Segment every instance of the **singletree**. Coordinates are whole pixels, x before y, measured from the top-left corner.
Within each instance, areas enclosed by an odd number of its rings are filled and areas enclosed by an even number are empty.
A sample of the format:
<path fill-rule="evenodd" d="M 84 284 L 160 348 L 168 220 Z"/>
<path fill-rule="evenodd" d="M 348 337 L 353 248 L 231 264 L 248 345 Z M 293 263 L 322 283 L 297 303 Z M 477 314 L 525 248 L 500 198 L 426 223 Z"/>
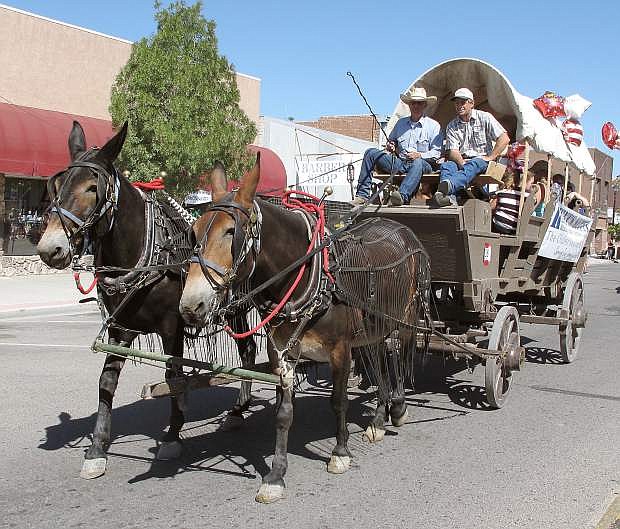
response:
<path fill-rule="evenodd" d="M 148 181 L 166 171 L 166 188 L 177 197 L 194 190 L 201 184 L 200 177 L 217 160 L 222 161 L 233 178 L 239 178 L 251 162 L 246 152 L 246 145 L 252 142 L 257 134 L 255 126 L 238 106 L 239 95 L 233 67 L 218 51 L 214 20 L 206 20 L 201 14 L 202 2 L 187 6 L 184 1 L 177 1 L 162 9 L 160 2 L 155 2 L 156 33 L 135 43 L 129 60 L 117 77 L 112 88 L 110 111 L 114 126 L 120 126 L 125 120 L 129 121 L 128 135 L 120 159 L 120 167 L 130 170 L 132 179 Z"/>

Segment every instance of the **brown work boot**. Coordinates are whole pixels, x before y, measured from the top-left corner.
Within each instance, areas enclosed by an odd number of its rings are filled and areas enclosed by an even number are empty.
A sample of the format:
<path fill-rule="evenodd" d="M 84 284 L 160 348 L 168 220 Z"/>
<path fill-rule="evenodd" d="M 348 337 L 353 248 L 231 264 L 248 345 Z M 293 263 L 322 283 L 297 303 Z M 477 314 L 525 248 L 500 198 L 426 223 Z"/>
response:
<path fill-rule="evenodd" d="M 404 202 L 403 197 L 399 191 L 395 189 L 390 195 L 388 206 L 399 207 L 397 206 L 402 206 Z"/>
<path fill-rule="evenodd" d="M 367 201 L 367 199 L 359 196 L 356 196 L 353 200 L 348 203 L 353 206 L 358 206 L 366 203 Z"/>
<path fill-rule="evenodd" d="M 441 207 L 447 206 L 453 204 L 448 195 L 450 191 L 450 183 L 447 181 L 443 181 L 439 183 L 438 188 L 434 195 L 433 199 L 436 206 Z"/>

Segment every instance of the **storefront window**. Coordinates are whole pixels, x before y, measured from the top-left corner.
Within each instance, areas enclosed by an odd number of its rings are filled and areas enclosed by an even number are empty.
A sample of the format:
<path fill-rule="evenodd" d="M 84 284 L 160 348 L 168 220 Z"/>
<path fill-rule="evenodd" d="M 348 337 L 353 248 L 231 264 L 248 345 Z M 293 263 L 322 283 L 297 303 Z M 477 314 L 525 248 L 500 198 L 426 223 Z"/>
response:
<path fill-rule="evenodd" d="M 46 192 L 46 181 L 43 179 L 6 177 L 4 188 L 4 217 L 2 221 L 2 246 L 4 255 L 36 255 L 36 246 L 40 238 L 44 212 L 49 204 Z"/>

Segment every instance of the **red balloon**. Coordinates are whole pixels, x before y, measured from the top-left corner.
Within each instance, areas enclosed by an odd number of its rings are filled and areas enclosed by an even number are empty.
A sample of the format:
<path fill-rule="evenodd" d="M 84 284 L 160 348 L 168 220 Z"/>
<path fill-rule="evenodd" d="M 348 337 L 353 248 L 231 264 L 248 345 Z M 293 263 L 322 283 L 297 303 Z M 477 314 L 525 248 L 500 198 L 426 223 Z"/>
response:
<path fill-rule="evenodd" d="M 602 139 L 605 144 L 608 148 L 612 149 L 616 147 L 616 143 L 619 139 L 618 132 L 614 125 L 610 122 L 606 122 L 603 126 L 601 131 L 602 135 Z"/>
<path fill-rule="evenodd" d="M 564 98 L 555 94 L 552 92 L 547 91 L 541 96 L 533 101 L 534 106 L 538 109 L 545 118 L 552 118 L 561 116 L 565 116 L 564 105 Z"/>

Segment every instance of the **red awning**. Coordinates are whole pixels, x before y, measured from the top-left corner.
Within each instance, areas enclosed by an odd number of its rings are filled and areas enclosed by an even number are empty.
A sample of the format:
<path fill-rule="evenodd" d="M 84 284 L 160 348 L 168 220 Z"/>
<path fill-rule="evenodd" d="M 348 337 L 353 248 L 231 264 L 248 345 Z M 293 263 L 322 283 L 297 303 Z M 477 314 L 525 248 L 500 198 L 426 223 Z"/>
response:
<path fill-rule="evenodd" d="M 276 153 L 268 148 L 254 145 L 248 147 L 251 152 L 260 152 L 261 156 L 260 167 L 261 177 L 257 189 L 257 194 L 265 196 L 281 196 L 286 188 L 287 182 L 287 177 L 285 168 L 282 161 Z"/>
<path fill-rule="evenodd" d="M 70 163 L 70 157 L 68 147 L 68 139 L 74 120 L 79 122 L 84 129 L 88 147 L 104 145 L 114 134 L 110 121 L 65 113 L 8 104 L 0 102 L 0 173 L 10 173 L 31 176 L 50 176 L 63 169 Z"/>
<path fill-rule="evenodd" d="M 0 173 L 7 173 L 31 176 L 50 176 L 65 168 L 69 163 L 68 138 L 74 120 L 79 122 L 84 129 L 88 148 L 95 145 L 102 146 L 113 136 L 114 132 L 110 121 L 53 111 L 0 103 Z M 261 179 L 256 193 L 270 196 L 281 195 L 287 183 L 286 171 L 282 162 L 276 153 L 265 147 L 250 145 L 249 149 L 253 152 L 261 151 Z"/>

